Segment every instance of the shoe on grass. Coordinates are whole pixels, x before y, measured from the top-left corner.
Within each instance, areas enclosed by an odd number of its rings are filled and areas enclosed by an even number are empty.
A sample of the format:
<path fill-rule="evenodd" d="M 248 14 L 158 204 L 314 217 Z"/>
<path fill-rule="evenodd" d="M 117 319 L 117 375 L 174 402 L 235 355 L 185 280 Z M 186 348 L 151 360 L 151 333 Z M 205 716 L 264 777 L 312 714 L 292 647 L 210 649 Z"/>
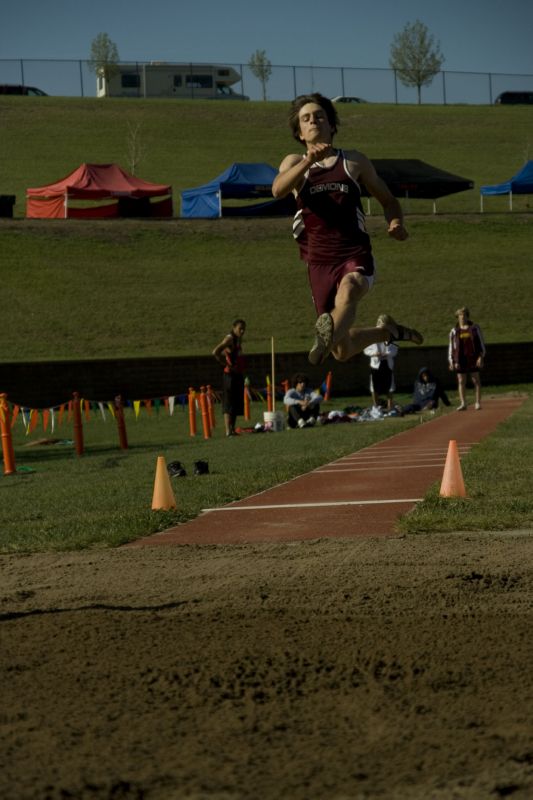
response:
<path fill-rule="evenodd" d="M 333 335 L 334 325 L 332 317 L 329 313 L 323 313 L 318 318 L 315 325 L 315 329 L 316 333 L 315 340 L 308 356 L 308 362 L 315 366 L 324 362 L 331 351 L 333 344 Z"/>
<path fill-rule="evenodd" d="M 467 409 L 467 405 L 465 404 L 461 404 L 455 409 L 458 411 L 466 411 Z"/>
<path fill-rule="evenodd" d="M 378 317 L 377 327 L 384 328 L 390 332 L 391 336 L 387 341 L 388 344 L 398 341 L 410 341 L 418 345 L 422 344 L 425 338 L 416 330 L 400 324 L 395 321 L 389 314 L 383 314 Z"/>

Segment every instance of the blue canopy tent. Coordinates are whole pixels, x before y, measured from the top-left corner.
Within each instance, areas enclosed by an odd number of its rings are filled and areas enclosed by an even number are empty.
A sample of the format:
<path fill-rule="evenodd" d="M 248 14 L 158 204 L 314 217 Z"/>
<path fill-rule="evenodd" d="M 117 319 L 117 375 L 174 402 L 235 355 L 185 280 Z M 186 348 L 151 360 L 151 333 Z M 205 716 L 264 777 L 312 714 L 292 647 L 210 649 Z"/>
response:
<path fill-rule="evenodd" d="M 509 195 L 509 210 L 512 210 L 512 200 L 513 194 L 533 194 L 533 161 L 528 161 L 517 174 L 507 181 L 499 184 L 483 186 L 480 189 L 480 206 L 482 212 L 483 210 L 483 196 Z"/>
<path fill-rule="evenodd" d="M 294 199 L 291 197 L 248 205 L 230 206 L 223 206 L 223 199 L 245 199 L 272 198 L 272 182 L 279 172 L 267 163 L 234 163 L 220 175 L 207 184 L 193 189 L 184 190 L 181 194 L 181 216 L 185 218 L 218 218 L 224 216 L 285 216 L 294 212 Z"/>

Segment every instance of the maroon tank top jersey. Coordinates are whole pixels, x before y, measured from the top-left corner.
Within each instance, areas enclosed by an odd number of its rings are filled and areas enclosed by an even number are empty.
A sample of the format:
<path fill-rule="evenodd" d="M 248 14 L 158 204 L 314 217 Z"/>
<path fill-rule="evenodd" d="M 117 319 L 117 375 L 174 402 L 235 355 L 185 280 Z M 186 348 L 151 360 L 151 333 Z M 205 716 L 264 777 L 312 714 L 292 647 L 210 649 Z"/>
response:
<path fill-rule="evenodd" d="M 358 256 L 369 256 L 371 252 L 370 238 L 366 231 L 364 213 L 362 207 L 360 186 L 348 172 L 344 152 L 338 150 L 336 162 L 331 166 L 326 168 L 315 165 L 308 170 L 304 183 L 296 198 L 297 208 L 293 224 L 293 235 L 299 245 L 301 258 L 309 264 L 339 264 Z"/>

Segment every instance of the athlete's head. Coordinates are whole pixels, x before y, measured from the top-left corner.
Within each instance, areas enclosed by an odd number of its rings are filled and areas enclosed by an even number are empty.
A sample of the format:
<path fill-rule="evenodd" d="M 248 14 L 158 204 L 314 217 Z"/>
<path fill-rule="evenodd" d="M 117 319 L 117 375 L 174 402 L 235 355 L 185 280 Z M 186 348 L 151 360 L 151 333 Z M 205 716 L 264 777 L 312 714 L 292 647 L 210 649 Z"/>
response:
<path fill-rule="evenodd" d="M 455 312 L 455 316 L 459 319 L 462 317 L 467 320 L 471 319 L 470 318 L 470 312 L 468 307 L 465 306 L 460 308 Z"/>
<path fill-rule="evenodd" d="M 241 337 L 243 336 L 246 329 L 246 322 L 242 319 L 238 318 L 233 321 L 232 326 L 232 330 L 235 335 Z"/>
<path fill-rule="evenodd" d="M 339 121 L 336 109 L 330 99 L 325 97 L 319 93 L 311 93 L 296 97 L 292 102 L 289 117 L 289 124 L 294 137 L 298 142 L 302 142 L 302 135 L 300 113 L 304 107 L 311 104 L 319 106 L 323 111 L 331 129 L 331 134 L 332 138 L 336 134 Z"/>

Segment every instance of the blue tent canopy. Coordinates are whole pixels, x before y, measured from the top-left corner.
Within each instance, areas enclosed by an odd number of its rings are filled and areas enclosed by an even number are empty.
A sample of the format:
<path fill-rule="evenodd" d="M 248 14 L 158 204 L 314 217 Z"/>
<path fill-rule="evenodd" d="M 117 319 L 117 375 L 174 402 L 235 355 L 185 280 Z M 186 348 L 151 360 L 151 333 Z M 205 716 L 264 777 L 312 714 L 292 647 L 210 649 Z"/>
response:
<path fill-rule="evenodd" d="M 279 172 L 267 163 L 234 163 L 220 175 L 205 185 L 192 189 L 184 190 L 181 194 L 181 216 L 187 218 L 216 218 L 228 215 L 237 216 L 248 216 L 261 215 L 270 216 L 287 213 L 287 202 L 275 200 L 253 205 L 223 208 L 222 203 L 223 199 L 248 199 L 272 197 L 272 183 Z M 294 201 L 289 197 L 289 203 Z"/>
<path fill-rule="evenodd" d="M 483 186 L 480 189 L 482 195 L 502 195 L 511 193 L 516 194 L 533 194 L 533 161 L 528 161 L 517 174 L 507 181 L 499 184 Z"/>
<path fill-rule="evenodd" d="M 509 195 L 510 203 L 510 207 L 512 210 L 512 195 L 525 194 L 533 194 L 533 161 L 528 161 L 517 174 L 505 182 L 494 185 L 488 185 L 480 187 L 481 199 L 481 210 L 483 206 L 482 200 L 483 196 Z"/>

